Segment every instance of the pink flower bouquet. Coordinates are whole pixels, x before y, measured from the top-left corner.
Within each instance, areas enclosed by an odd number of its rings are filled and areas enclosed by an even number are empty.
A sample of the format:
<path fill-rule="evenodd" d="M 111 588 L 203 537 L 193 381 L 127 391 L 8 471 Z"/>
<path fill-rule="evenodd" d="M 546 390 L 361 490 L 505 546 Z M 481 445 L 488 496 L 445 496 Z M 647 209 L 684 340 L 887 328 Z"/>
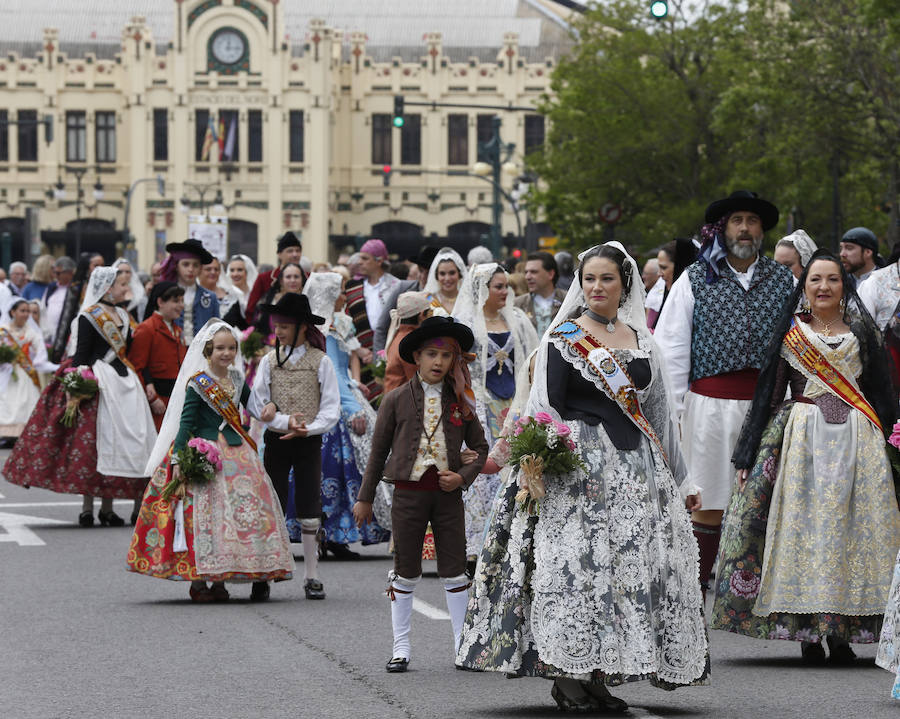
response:
<path fill-rule="evenodd" d="M 63 371 L 60 381 L 67 395 L 67 402 L 65 410 L 59 422 L 64 426 L 70 428 L 74 426 L 75 420 L 79 412 L 79 406 L 82 400 L 89 399 L 96 395 L 99 388 L 97 378 L 90 368 L 84 367 L 80 368 L 70 367 Z"/>
<path fill-rule="evenodd" d="M 221 454 L 216 444 L 201 438 L 192 438 L 184 449 L 176 453 L 173 459 L 177 460 L 181 476 L 177 479 L 171 477 L 161 492 L 161 498 L 168 499 L 174 496 L 183 497 L 187 486 L 203 485 L 212 481 L 218 471 L 224 469 Z"/>
<path fill-rule="evenodd" d="M 892 432 L 888 440 L 891 445 L 896 448 L 900 450 L 900 422 L 897 422 L 893 427 Z"/>

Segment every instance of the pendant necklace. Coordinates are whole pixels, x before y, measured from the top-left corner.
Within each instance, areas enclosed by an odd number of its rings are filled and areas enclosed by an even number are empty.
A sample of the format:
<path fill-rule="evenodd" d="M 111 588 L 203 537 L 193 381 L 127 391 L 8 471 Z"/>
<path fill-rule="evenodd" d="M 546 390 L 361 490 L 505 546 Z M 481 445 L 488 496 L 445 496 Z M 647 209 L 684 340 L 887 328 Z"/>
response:
<path fill-rule="evenodd" d="M 814 318 L 822 325 L 824 326 L 823 336 L 831 336 L 831 325 L 839 320 L 835 319 L 830 322 L 826 322 L 815 314 L 816 313 L 811 313 Z"/>
<path fill-rule="evenodd" d="M 589 308 L 587 308 L 584 313 L 591 319 L 602 324 L 606 325 L 607 332 L 614 333 L 616 329 L 616 322 L 619 318 L 617 316 L 612 318 L 607 318 L 600 315 Z"/>

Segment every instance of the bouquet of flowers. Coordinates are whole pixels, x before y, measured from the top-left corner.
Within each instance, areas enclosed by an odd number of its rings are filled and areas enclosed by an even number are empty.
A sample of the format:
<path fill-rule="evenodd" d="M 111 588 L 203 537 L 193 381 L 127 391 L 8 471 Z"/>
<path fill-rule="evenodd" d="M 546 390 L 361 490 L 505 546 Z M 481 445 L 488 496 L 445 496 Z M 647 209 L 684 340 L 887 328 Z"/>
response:
<path fill-rule="evenodd" d="M 263 339 L 260 332 L 251 327 L 242 333 L 241 338 L 241 352 L 246 361 L 250 361 L 266 348 L 263 343 Z"/>
<path fill-rule="evenodd" d="M 898 498 L 898 503 L 900 503 L 900 422 L 896 422 L 892 429 L 892 432 L 887 442 L 886 447 L 887 453 L 895 480 L 895 485 Z"/>
<path fill-rule="evenodd" d="M 95 396 L 98 391 L 98 385 L 97 378 L 90 368 L 84 367 L 80 368 L 70 367 L 65 369 L 60 380 L 68 398 L 65 410 L 59 422 L 64 426 L 70 428 L 74 426 L 75 420 L 79 412 L 79 406 L 82 400 L 89 399 Z"/>
<path fill-rule="evenodd" d="M 201 438 L 194 438 L 189 440 L 186 447 L 174 455 L 180 470 L 180 475 L 178 479 L 170 478 L 161 492 L 161 498 L 167 500 L 176 495 L 180 498 L 184 496 L 185 488 L 189 485 L 202 485 L 211 482 L 214 478 L 217 471 L 221 471 L 223 467 L 221 455 L 217 446 L 213 443 Z"/>
<path fill-rule="evenodd" d="M 0 365 L 5 364 L 12 364 L 16 362 L 18 358 L 18 351 L 12 346 L 4 344 L 0 344 Z M 10 378 L 14 381 L 19 380 L 17 376 L 14 372 Z"/>
<path fill-rule="evenodd" d="M 375 378 L 380 379 L 384 378 L 386 370 L 386 350 L 380 350 L 376 352 L 372 362 L 366 365 L 365 364 L 365 369 L 369 370 Z"/>
<path fill-rule="evenodd" d="M 521 509 L 531 514 L 537 513 L 541 499 L 545 496 L 544 475 L 560 475 L 569 473 L 578 468 L 585 469 L 585 465 L 575 452 L 576 445 L 571 438 L 571 430 L 568 425 L 554 421 L 550 414 L 539 412 L 532 416 L 522 416 L 515 423 L 512 437 L 505 437 L 509 445 L 509 464 L 518 469 L 520 490 L 515 498 Z"/>

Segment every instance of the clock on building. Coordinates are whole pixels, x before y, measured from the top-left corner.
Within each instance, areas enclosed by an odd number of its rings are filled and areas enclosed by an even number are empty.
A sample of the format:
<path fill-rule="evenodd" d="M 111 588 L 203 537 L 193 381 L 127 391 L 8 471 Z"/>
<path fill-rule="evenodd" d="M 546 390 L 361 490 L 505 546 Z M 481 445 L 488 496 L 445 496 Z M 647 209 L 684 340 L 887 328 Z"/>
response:
<path fill-rule="evenodd" d="M 235 30 L 227 27 L 216 32 L 211 41 L 211 52 L 215 60 L 224 65 L 234 65 L 240 61 L 245 55 L 246 51 L 246 41 L 242 34 Z"/>

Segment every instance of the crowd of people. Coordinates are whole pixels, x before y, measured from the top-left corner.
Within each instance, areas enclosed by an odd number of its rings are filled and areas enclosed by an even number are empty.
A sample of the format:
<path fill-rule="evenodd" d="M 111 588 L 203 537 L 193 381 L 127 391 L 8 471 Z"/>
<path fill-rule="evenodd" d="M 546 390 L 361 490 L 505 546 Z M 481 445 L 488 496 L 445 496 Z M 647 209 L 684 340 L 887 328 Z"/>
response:
<path fill-rule="evenodd" d="M 326 598 L 319 559 L 358 560 L 352 544 L 383 544 L 395 559 L 388 581 L 393 639 L 387 672 L 403 673 L 411 662 L 410 616 L 424 561 L 433 559 L 446 596 L 458 668 L 552 679 L 551 695 L 563 711 L 621 711 L 627 708 L 607 687 L 644 679 L 663 689 L 707 683 L 710 671 L 708 627 L 756 638 L 800 641 L 803 660 L 813 665 L 853 663 L 852 643 L 879 643 L 877 663 L 898 675 L 893 695 L 900 699 L 900 427 L 897 423 L 900 352 L 900 246 L 884 262 L 875 233 L 859 226 L 844 233 L 838 255 L 820 247 L 800 228 L 764 248 L 764 236 L 778 225 L 778 208 L 752 191 L 739 191 L 709 204 L 697 236 L 662 243 L 641 269 L 623 245 L 611 241 L 571 254 L 539 252 L 505 262 L 478 246 L 465 259 L 452 248 L 425 245 L 415 257 L 391 262 L 384 241 L 371 239 L 333 264 L 311 261 L 291 231 L 277 239 L 277 266 L 257 266 L 246 254 L 219 260 L 196 240 L 171 243 L 147 276 L 123 258 L 40 256 L 31 269 L 14 262 L 0 288 L 0 436 L 13 448 L 2 471 L 8 482 L 83 496 L 79 525 L 124 526 L 112 500 L 134 500 L 127 569 L 148 576 L 188 582 L 192 602 L 227 601 L 226 583 L 251 583 L 250 600 L 268 600 L 272 583 L 293 578 L 293 543 L 301 545 L 306 599 Z"/>

